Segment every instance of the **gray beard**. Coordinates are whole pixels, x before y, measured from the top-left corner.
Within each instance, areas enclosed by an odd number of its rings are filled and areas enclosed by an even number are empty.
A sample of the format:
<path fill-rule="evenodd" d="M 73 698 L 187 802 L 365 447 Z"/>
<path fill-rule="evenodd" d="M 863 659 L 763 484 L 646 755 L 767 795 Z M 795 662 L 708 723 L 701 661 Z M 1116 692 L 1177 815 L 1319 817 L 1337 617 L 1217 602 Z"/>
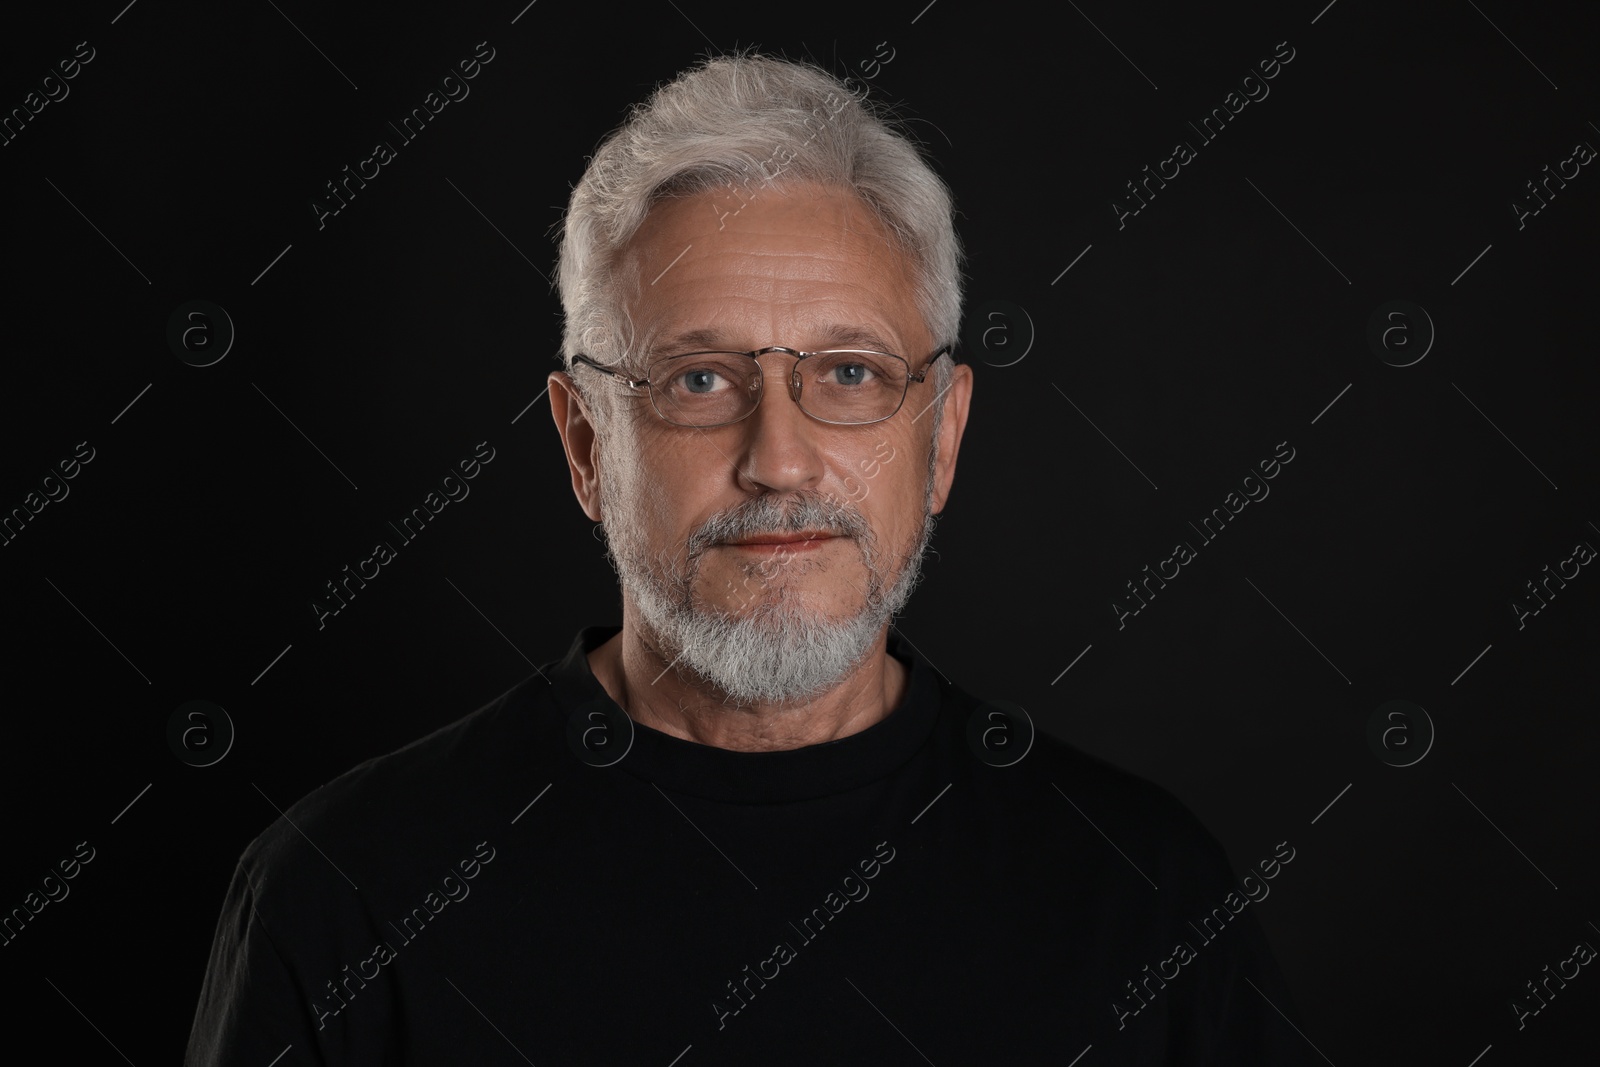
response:
<path fill-rule="evenodd" d="M 931 462 L 920 538 L 902 560 L 895 561 L 899 575 L 891 582 L 875 536 L 859 511 L 814 493 L 780 504 L 770 497 L 758 497 L 705 523 L 688 537 L 686 566 L 681 570 L 673 559 L 662 559 L 650 567 L 644 534 L 631 510 L 606 503 L 629 498 L 606 476 L 611 465 L 602 463 L 601 509 L 609 558 L 626 593 L 630 594 L 657 653 L 725 696 L 725 703 L 741 706 L 800 703 L 836 686 L 866 659 L 884 628 L 904 607 L 920 577 L 921 564 L 937 521 L 931 510 L 932 476 Z M 836 620 L 801 607 L 782 584 L 767 585 L 754 564 L 746 583 L 759 601 L 743 614 L 730 614 L 698 602 L 693 589 L 705 551 L 725 541 L 767 533 L 819 529 L 854 538 L 869 576 L 862 609 L 851 617 Z M 802 556 L 779 567 L 826 566 Z"/>

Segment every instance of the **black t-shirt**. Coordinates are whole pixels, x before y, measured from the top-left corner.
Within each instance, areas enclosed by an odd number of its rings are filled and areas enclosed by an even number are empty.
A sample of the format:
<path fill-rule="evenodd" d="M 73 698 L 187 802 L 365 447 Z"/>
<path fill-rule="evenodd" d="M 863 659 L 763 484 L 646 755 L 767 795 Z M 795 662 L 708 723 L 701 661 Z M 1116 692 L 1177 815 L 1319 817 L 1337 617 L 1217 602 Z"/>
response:
<path fill-rule="evenodd" d="M 1240 885 L 1218 844 L 1172 795 L 1041 733 L 1028 742 L 1025 727 L 942 680 L 927 662 L 892 636 L 889 650 L 911 668 L 906 698 L 887 718 L 846 738 L 793 750 L 750 754 L 692 743 L 631 722 L 593 677 L 584 654 L 618 631 L 586 628 L 565 657 L 462 720 L 395 752 L 366 762 L 303 798 L 245 849 L 223 907 L 188 1047 L 187 1064 L 642 1064 L 667 1065 L 972 1064 L 1296 1064 L 1321 1062 L 1289 1020 L 1294 1011 L 1250 907 L 1293 862 L 1292 843 L 1263 843 L 1263 862 Z"/>

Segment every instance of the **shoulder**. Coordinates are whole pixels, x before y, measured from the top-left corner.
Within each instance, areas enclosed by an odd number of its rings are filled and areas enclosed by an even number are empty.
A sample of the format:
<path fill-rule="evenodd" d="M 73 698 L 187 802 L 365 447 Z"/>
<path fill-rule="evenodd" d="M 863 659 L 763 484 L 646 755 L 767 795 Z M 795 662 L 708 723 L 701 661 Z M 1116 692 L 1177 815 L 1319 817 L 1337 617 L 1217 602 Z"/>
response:
<path fill-rule="evenodd" d="M 294 802 L 245 848 L 240 867 L 259 897 L 289 886 L 385 879 L 404 858 L 470 851 L 481 827 L 506 825 L 498 815 L 517 800 L 529 780 L 553 762 L 551 746 L 559 720 L 544 683 L 537 673 L 472 712 L 407 745 L 356 765 Z"/>
<path fill-rule="evenodd" d="M 1034 756 L 1038 756 L 1036 772 L 1050 774 L 1054 783 L 1074 802 L 1092 804 L 1111 821 L 1121 824 L 1135 824 L 1183 835 L 1205 829 L 1185 803 L 1164 786 L 1091 753 L 1064 739 L 1041 732 L 1036 738 Z"/>
<path fill-rule="evenodd" d="M 1125 848 L 1144 850 L 1156 864 L 1203 871 L 1230 879 L 1228 855 L 1219 840 L 1186 803 L 1166 787 L 1094 755 L 1060 738 L 1041 736 L 1040 769 L 1050 768 L 1054 785 L 1075 813 Z"/>
<path fill-rule="evenodd" d="M 1030 831 L 1075 845 L 1082 839 L 1092 839 L 1102 848 L 1114 847 L 1159 882 L 1153 867 L 1198 868 L 1213 876 L 1230 877 L 1228 855 L 1216 837 L 1178 796 L 1165 787 L 1045 731 L 1035 717 L 1019 716 L 1016 704 L 981 700 L 955 686 L 948 686 L 946 700 L 955 713 L 948 727 L 961 757 L 969 757 L 978 793 L 1008 810 L 1008 823 L 1024 817 Z M 998 756 L 992 740 L 987 746 L 980 735 L 985 727 L 999 728 L 1003 758 L 985 759 L 983 751 Z M 1025 808 L 1033 809 L 1031 817 L 1018 815 Z M 1003 708 L 1004 718 L 991 713 Z"/>

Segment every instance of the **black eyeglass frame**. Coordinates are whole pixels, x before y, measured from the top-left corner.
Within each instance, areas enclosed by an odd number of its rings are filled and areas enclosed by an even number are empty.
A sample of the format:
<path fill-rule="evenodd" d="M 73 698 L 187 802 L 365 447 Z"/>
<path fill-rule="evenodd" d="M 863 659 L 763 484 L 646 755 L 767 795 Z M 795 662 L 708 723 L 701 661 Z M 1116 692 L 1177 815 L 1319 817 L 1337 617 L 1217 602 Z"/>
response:
<path fill-rule="evenodd" d="M 828 425 L 853 426 L 874 425 L 892 418 L 902 408 L 912 382 L 922 383 L 932 366 L 940 357 L 949 354 L 953 356 L 953 345 L 944 345 L 927 358 L 917 372 L 911 372 L 907 360 L 896 354 L 865 349 L 828 349 L 808 352 L 781 346 L 769 346 L 752 351 L 712 350 L 696 351 L 663 358 L 660 362 L 707 355 L 746 355 L 755 362 L 760 391 L 765 390 L 765 373 L 757 358 L 772 351 L 794 356 L 796 360 L 789 378 L 789 395 L 808 417 Z M 908 367 L 905 386 L 899 401 L 893 410 L 880 418 L 865 422 L 838 422 L 821 418 L 806 410 L 800 401 L 801 391 L 800 362 L 813 356 L 839 353 L 857 353 L 896 359 Z M 756 404 L 736 419 L 704 426 L 699 426 L 678 422 L 661 411 L 649 378 L 633 379 L 614 369 L 601 364 L 584 354 L 578 353 L 573 356 L 573 365 L 585 364 L 618 379 L 632 389 L 647 388 L 655 412 L 669 424 L 692 429 L 711 429 L 738 423 L 755 412 Z"/>

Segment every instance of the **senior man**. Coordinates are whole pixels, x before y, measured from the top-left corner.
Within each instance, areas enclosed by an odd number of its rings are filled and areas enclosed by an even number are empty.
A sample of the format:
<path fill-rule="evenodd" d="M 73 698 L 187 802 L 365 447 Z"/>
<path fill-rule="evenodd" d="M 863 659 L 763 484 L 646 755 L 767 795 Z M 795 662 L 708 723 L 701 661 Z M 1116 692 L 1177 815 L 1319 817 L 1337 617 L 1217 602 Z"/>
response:
<path fill-rule="evenodd" d="M 601 524 L 622 591 L 622 625 L 582 629 L 567 653 L 480 710 L 399 751 L 363 764 L 303 799 L 245 851 L 225 904 L 189 1044 L 189 1064 L 327 1063 L 874 1064 L 1289 1064 L 1310 1056 L 1249 906 L 1294 857 L 1286 841 L 1239 883 L 1213 838 L 1168 794 L 1029 729 L 1014 708 L 978 701 L 944 679 L 892 630 L 951 489 L 974 386 L 971 369 L 951 359 L 960 313 L 961 259 L 948 191 L 911 143 L 847 86 L 811 66 L 751 55 L 709 60 L 661 89 L 601 145 L 571 197 L 559 253 L 565 368 L 550 375 L 551 408 L 582 509 Z"/>

